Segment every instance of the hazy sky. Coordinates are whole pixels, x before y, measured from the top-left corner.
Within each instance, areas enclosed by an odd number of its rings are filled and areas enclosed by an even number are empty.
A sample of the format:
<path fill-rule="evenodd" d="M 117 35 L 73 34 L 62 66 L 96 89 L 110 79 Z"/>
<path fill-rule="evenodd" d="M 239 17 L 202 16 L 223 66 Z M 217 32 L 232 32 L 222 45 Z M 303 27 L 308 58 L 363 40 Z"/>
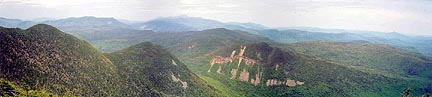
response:
<path fill-rule="evenodd" d="M 261 24 L 272 27 L 307 26 L 329 28 L 352 29 L 362 30 L 383 31 L 389 32 L 394 31 L 407 34 L 422 35 L 432 35 L 432 0 L 0 0 L 0 17 L 24 19 L 47 18 L 60 18 L 85 16 L 112 17 L 122 19 L 137 20 L 144 21 L 160 17 L 184 15 L 200 17 L 217 20 L 225 22 L 252 22 Z"/>

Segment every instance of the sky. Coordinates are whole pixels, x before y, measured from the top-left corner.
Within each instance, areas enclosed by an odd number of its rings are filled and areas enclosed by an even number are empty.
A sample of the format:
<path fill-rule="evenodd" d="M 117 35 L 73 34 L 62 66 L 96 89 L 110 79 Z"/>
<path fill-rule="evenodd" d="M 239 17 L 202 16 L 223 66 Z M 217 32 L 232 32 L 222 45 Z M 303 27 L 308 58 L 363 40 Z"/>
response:
<path fill-rule="evenodd" d="M 86 16 L 107 17 L 113 17 L 118 19 L 122 19 L 140 21 L 145 21 L 161 17 L 165 17 L 183 15 L 206 18 L 226 22 L 249 22 L 256 23 L 271 27 L 313 27 L 376 31 L 391 32 L 397 32 L 410 35 L 432 35 L 432 0 L 0 0 L 0 17 L 12 18 L 28 20 L 35 19 L 52 18 L 57 19 L 61 18 Z"/>

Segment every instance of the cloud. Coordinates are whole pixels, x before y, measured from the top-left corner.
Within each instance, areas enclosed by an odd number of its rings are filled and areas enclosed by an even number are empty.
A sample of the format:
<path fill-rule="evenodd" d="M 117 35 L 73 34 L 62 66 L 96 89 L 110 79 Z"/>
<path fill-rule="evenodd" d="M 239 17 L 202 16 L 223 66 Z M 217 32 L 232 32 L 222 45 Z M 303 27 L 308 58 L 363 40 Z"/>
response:
<path fill-rule="evenodd" d="M 427 26 L 432 25 L 432 1 L 428 0 L 268 0 L 264 1 L 260 0 L 4 0 L 0 2 L 0 16 L 4 17 L 26 19 L 50 17 L 48 18 L 59 18 L 85 16 L 111 17 L 134 20 L 147 20 L 159 17 L 182 15 L 194 16 L 218 20 L 226 22 L 236 21 L 237 22 L 254 22 L 274 27 L 293 26 L 309 26 L 331 28 L 353 29 L 381 31 L 396 31 L 411 34 L 432 34 L 432 28 Z"/>

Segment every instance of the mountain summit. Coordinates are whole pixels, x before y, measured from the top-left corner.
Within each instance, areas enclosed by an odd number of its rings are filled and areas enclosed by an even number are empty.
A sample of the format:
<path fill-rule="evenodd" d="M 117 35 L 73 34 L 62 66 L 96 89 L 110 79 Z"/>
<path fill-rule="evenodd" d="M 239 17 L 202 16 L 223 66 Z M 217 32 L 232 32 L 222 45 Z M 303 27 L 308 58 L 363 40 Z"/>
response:
<path fill-rule="evenodd" d="M 108 96 L 113 93 L 115 86 L 114 84 L 118 78 L 111 62 L 89 44 L 72 36 L 62 32 L 56 28 L 45 24 L 39 24 L 24 30 L 17 28 L 4 28 L 0 29 L 0 44 L 3 44 L 0 48 L 0 77 L 22 84 L 28 84 L 31 88 L 47 90 L 58 95 L 68 95 L 68 92 L 78 96 L 103 95 Z M 87 89 L 92 88 L 91 91 Z"/>

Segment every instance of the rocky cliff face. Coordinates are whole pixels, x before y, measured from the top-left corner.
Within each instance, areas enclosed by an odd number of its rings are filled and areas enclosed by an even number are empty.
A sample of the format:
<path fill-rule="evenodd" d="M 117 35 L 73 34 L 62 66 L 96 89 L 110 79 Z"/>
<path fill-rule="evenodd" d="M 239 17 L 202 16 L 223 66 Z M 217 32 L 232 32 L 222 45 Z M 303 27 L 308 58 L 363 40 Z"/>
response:
<path fill-rule="evenodd" d="M 231 52 L 230 56 L 214 56 L 210 61 L 210 68 L 207 70 L 210 74 L 212 69 L 215 65 L 218 66 L 216 73 L 223 75 L 229 75 L 230 79 L 250 83 L 251 85 L 258 86 L 260 85 L 265 86 L 278 86 L 276 85 L 293 87 L 298 85 L 302 85 L 306 82 L 302 81 L 290 79 L 288 73 L 282 73 L 282 75 L 276 76 L 272 76 L 270 75 L 263 77 L 263 73 L 270 72 L 290 72 L 287 70 L 278 68 L 283 67 L 279 65 L 280 63 L 286 61 L 280 58 L 286 56 L 276 56 L 280 53 L 284 53 L 278 49 L 269 47 L 265 42 L 260 44 L 246 45 L 241 45 L 239 49 L 235 49 Z M 246 49 L 250 46 L 250 50 Z M 265 51 L 259 51 L 263 49 Z M 265 53 L 267 55 L 261 55 Z M 238 51 L 240 53 L 235 53 Z"/>
<path fill-rule="evenodd" d="M 266 43 L 253 43 L 221 48 L 210 55 L 215 57 L 210 58 L 210 65 L 207 74 L 212 76 L 222 82 L 227 82 L 226 86 L 237 86 L 233 88 L 242 91 L 252 91 L 257 94 L 251 94 L 251 96 L 318 96 L 361 96 L 365 93 L 374 93 L 371 95 L 380 96 L 396 96 L 401 95 L 396 92 L 393 87 L 401 87 L 414 84 L 401 79 L 391 78 L 380 75 L 364 72 L 348 67 L 343 64 L 335 62 L 320 59 L 319 57 L 308 56 L 288 50 L 284 51 L 278 48 L 270 46 Z M 395 92 L 381 93 L 374 90 L 394 91 Z M 417 81 L 421 84 L 426 82 Z M 245 89 L 246 87 L 252 89 Z"/>

